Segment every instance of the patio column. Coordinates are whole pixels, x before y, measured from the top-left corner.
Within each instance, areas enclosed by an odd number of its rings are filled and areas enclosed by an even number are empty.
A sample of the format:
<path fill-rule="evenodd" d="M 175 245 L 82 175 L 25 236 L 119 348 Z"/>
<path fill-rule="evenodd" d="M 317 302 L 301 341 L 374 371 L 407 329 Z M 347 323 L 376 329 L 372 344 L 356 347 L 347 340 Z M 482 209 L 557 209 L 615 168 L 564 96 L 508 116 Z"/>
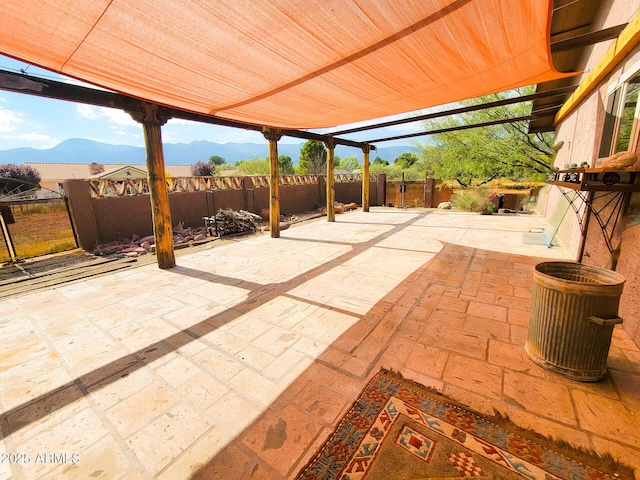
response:
<path fill-rule="evenodd" d="M 326 165 L 327 176 L 326 183 L 326 204 L 327 222 L 335 222 L 335 185 L 334 162 L 334 156 L 335 142 L 333 138 L 329 137 L 325 144 L 328 150 Z"/>
<path fill-rule="evenodd" d="M 366 145 L 363 149 L 363 159 L 362 182 L 362 212 L 369 212 L 370 202 L 370 187 L 369 170 L 369 166 L 370 146 Z"/>
<path fill-rule="evenodd" d="M 270 202 L 269 206 L 270 232 L 272 238 L 280 238 L 280 217 L 279 194 L 279 169 L 277 145 L 278 140 L 281 138 L 282 134 L 279 130 L 269 128 L 265 128 L 262 133 L 268 141 L 269 147 L 270 181 Z"/>
<path fill-rule="evenodd" d="M 164 269 L 173 268 L 176 264 L 175 259 L 170 208 L 167 185 L 165 175 L 165 170 L 161 131 L 161 126 L 169 119 L 157 116 L 158 106 L 145 102 L 141 102 L 142 111 L 132 111 L 128 112 L 134 119 L 143 125 L 146 151 L 146 162 L 148 173 L 148 181 L 154 230 L 156 255 L 159 268 Z"/>

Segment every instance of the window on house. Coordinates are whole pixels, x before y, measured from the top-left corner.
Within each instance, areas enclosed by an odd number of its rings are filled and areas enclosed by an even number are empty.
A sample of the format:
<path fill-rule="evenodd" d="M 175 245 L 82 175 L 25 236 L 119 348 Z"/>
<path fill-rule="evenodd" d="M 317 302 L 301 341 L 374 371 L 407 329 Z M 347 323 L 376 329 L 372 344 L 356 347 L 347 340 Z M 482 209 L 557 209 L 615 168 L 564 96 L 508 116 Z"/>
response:
<path fill-rule="evenodd" d="M 639 118 L 638 109 L 638 99 L 640 91 L 640 73 L 638 73 L 620 86 L 609 95 L 599 157 L 605 157 L 622 151 L 635 150 L 638 140 Z"/>

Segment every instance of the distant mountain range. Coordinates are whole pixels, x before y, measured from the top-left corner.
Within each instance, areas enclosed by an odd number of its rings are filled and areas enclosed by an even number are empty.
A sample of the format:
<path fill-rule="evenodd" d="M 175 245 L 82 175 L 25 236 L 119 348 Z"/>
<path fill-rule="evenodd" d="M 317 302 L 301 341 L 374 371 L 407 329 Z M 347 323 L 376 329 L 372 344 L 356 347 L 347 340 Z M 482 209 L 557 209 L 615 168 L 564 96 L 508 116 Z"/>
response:
<path fill-rule="evenodd" d="M 124 164 L 145 164 L 145 152 L 143 147 L 107 144 L 84 139 L 69 139 L 50 149 L 19 148 L 0 151 L 0 164 L 21 164 L 25 162 L 46 163 L 85 163 Z M 164 144 L 165 163 L 173 165 L 190 165 L 200 161 L 207 162 L 210 157 L 216 155 L 225 159 L 227 163 L 234 163 L 238 161 L 260 157 L 265 158 L 268 154 L 268 144 L 240 143 L 228 143 L 222 144 L 205 141 L 195 141 L 188 144 Z M 414 146 L 402 146 L 382 147 L 371 153 L 371 162 L 378 156 L 392 163 L 401 153 L 418 151 Z M 293 164 L 298 164 L 300 151 L 304 142 L 298 144 L 278 144 L 278 154 L 291 156 Z M 363 155 L 361 150 L 337 145 L 335 152 L 340 158 L 355 157 L 361 162 Z"/>

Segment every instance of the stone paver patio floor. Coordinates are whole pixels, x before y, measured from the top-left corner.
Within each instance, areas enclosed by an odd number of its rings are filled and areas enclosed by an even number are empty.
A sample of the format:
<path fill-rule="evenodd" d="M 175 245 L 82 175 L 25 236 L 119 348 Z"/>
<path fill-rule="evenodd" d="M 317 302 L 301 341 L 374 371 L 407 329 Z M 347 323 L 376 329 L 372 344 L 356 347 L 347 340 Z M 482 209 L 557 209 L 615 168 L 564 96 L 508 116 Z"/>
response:
<path fill-rule="evenodd" d="M 523 353 L 531 302 L 532 266 L 546 258 L 570 258 L 565 248 L 522 244 L 522 233 L 545 224 L 536 216 L 484 216 L 446 212 L 373 208 L 371 213 L 353 212 L 337 216 L 335 224 L 320 220 L 293 226 L 276 239 L 262 235 L 178 258 L 178 267 L 164 272 L 153 265 L 117 272 L 0 302 L 0 397 L 2 433 L 0 479 L 185 479 L 200 469 L 199 478 L 278 480 L 293 477 L 322 443 L 372 375 L 384 366 L 435 389 L 483 413 L 499 412 L 524 427 L 640 466 L 640 350 L 621 328 L 616 326 L 609 359 L 610 377 L 599 383 L 577 383 L 538 367 Z"/>

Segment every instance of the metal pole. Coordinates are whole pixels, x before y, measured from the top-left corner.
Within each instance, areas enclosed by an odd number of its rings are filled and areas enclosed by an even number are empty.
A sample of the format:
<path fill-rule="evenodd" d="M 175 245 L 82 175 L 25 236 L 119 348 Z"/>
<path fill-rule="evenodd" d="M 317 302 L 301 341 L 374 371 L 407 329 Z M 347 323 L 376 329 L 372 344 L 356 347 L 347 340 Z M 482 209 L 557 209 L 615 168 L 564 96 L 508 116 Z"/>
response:
<path fill-rule="evenodd" d="M 401 193 L 401 208 L 404 208 L 405 206 L 405 201 L 404 203 L 405 197 L 405 174 L 406 173 L 402 172 L 402 176 Z"/>

